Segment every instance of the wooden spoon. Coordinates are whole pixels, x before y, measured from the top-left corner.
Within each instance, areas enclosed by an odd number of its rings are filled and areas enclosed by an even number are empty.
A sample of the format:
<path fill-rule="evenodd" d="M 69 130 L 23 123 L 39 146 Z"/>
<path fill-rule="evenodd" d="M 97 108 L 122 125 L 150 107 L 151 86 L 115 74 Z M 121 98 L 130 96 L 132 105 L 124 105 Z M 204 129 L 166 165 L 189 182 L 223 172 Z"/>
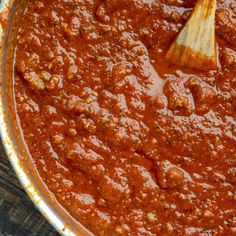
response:
<path fill-rule="evenodd" d="M 216 0 L 198 0 L 198 1 L 188 21 L 185 26 L 181 31 L 178 36 L 176 40 L 171 46 L 166 56 L 167 60 L 171 63 L 183 66 L 204 70 L 216 69 L 217 65 L 216 58 L 216 51 L 215 28 L 215 22 Z"/>

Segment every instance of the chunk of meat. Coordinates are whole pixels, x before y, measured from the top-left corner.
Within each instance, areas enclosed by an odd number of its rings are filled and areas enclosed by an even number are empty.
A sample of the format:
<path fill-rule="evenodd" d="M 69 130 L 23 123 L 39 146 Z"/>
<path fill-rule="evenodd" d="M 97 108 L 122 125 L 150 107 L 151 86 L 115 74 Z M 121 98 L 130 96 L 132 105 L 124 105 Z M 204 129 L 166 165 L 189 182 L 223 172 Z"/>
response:
<path fill-rule="evenodd" d="M 97 96 L 98 95 L 90 94 L 85 98 L 80 98 L 79 96 L 73 95 L 68 96 L 63 102 L 63 109 L 70 112 L 76 113 L 87 114 L 91 115 L 92 114 L 98 109 Z"/>
<path fill-rule="evenodd" d="M 78 122 L 78 123 L 83 129 L 92 134 L 94 134 L 96 130 L 96 125 L 95 125 L 93 120 L 89 118 L 83 117 L 79 117 Z"/>
<path fill-rule="evenodd" d="M 39 76 L 39 75 L 34 72 L 27 72 L 23 74 L 23 77 L 34 89 L 39 90 L 43 90 L 45 87 L 45 85 L 43 81 Z"/>
<path fill-rule="evenodd" d="M 80 27 L 81 27 L 80 23 L 80 19 L 76 16 L 74 16 L 70 18 L 70 21 L 68 27 L 68 33 L 73 36 L 75 36 L 79 35 Z"/>
<path fill-rule="evenodd" d="M 30 58 L 25 61 L 23 60 L 19 61 L 16 65 L 16 70 L 19 76 L 23 78 L 24 80 L 28 82 L 32 89 L 37 90 L 45 90 L 43 89 L 51 90 L 55 89 L 58 85 L 60 81 L 60 77 L 56 75 L 51 75 L 49 72 L 45 71 L 37 71 L 37 70 L 33 68 L 34 70 L 28 68 L 29 66 L 34 67 L 35 67 L 35 61 L 36 56 L 31 56 Z"/>
<path fill-rule="evenodd" d="M 225 68 L 230 66 L 234 64 L 236 60 L 236 53 L 232 50 L 228 48 L 224 48 L 224 50 L 223 48 L 220 54 L 220 59 L 221 65 Z"/>
<path fill-rule="evenodd" d="M 168 105 L 169 109 L 173 111 L 175 114 L 179 115 L 190 116 L 193 112 L 193 105 L 187 92 L 186 88 L 184 88 L 183 83 L 182 81 L 178 80 L 171 80 L 167 81 L 164 87 L 164 92 L 167 97 L 168 101 Z"/>
<path fill-rule="evenodd" d="M 166 175 L 166 177 L 167 185 L 171 187 L 175 187 L 181 185 L 184 179 L 184 175 L 182 171 L 179 168 L 173 167 L 169 169 Z"/>
<path fill-rule="evenodd" d="M 122 62 L 120 63 L 119 63 L 113 66 L 112 72 L 113 78 L 117 81 L 122 81 L 126 76 L 130 75 L 132 65 L 130 63 Z"/>
<path fill-rule="evenodd" d="M 134 185 L 135 191 L 138 192 L 152 193 L 153 192 L 158 188 L 158 185 L 156 183 L 155 178 L 148 169 L 145 168 L 139 165 L 132 165 L 132 167 L 130 170 L 130 171 L 132 178 L 132 185 Z"/>
<path fill-rule="evenodd" d="M 70 161 L 72 165 L 86 172 L 92 171 L 94 166 L 100 163 L 103 158 L 97 153 L 90 149 L 85 147 L 86 146 L 82 144 L 76 142 L 71 145 L 68 145 L 68 149 L 66 157 Z"/>
<path fill-rule="evenodd" d="M 128 181 L 123 170 L 119 168 L 115 168 L 114 171 L 109 174 L 104 176 L 104 178 L 100 181 L 99 186 L 98 188 L 100 193 L 103 198 L 111 202 L 116 203 L 120 201 L 125 197 L 128 197 L 130 194 L 130 189 L 128 183 Z"/>
<path fill-rule="evenodd" d="M 185 84 L 186 87 L 190 89 L 194 98 L 195 107 L 196 109 L 195 110 L 197 114 L 204 114 L 208 112 L 209 112 L 216 99 L 216 94 L 214 90 L 211 86 L 204 82 L 194 78 L 190 78 Z"/>
<path fill-rule="evenodd" d="M 232 44 L 234 46 L 236 46 L 236 23 L 230 16 L 230 14 L 228 10 L 224 9 L 220 9 L 216 11 L 216 33 L 222 37 L 228 42 Z"/>
<path fill-rule="evenodd" d="M 170 162 L 166 161 L 162 163 L 160 163 L 158 164 L 158 168 L 156 173 L 159 185 L 160 185 L 160 187 L 164 189 L 177 187 L 183 184 L 185 178 L 184 175 L 183 171 L 178 167 L 171 164 Z"/>
<path fill-rule="evenodd" d="M 188 116 L 189 115 L 192 113 L 192 108 L 191 104 L 186 96 L 183 96 L 173 95 L 169 97 L 169 108 L 174 111 L 178 111 L 179 114 Z"/>
<path fill-rule="evenodd" d="M 236 183 L 236 167 L 232 167 L 228 169 L 227 176 L 227 181 L 232 184 L 235 185 Z"/>

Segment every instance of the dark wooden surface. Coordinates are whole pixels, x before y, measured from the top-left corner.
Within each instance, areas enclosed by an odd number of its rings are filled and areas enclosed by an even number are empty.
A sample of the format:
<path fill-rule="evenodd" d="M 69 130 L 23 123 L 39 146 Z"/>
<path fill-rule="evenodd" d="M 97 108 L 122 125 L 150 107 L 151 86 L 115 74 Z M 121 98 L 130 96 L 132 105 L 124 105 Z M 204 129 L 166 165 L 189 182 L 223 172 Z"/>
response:
<path fill-rule="evenodd" d="M 7 158 L 0 139 L 0 236 L 57 236 L 59 235 L 46 221 L 40 214 L 28 197 L 22 188 L 13 171 Z"/>

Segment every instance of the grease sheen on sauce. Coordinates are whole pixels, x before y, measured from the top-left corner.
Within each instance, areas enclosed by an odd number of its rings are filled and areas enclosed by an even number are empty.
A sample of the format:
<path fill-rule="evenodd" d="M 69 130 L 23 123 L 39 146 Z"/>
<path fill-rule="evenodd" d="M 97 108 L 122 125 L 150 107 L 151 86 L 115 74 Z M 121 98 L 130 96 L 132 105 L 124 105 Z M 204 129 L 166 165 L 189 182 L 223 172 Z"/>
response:
<path fill-rule="evenodd" d="M 26 142 L 36 167 L 42 179 L 63 207 L 76 219 L 96 235 L 208 235 L 236 235 L 236 195 L 235 191 L 236 177 L 236 5 L 235 0 L 219 0 L 217 4 L 216 25 L 218 56 L 218 69 L 206 72 L 182 68 L 166 63 L 165 55 L 170 45 L 189 16 L 196 1 L 191 0 L 38 0 L 29 2 L 23 16 L 17 37 L 14 84 L 17 112 Z"/>

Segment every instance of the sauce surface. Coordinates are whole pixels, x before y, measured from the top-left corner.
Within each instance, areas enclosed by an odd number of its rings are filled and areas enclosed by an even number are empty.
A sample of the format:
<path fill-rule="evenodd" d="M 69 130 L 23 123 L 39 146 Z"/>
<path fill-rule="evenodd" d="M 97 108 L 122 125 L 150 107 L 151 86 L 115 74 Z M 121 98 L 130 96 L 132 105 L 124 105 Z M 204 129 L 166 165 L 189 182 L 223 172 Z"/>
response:
<path fill-rule="evenodd" d="M 191 13 L 196 1 L 191 0 L 38 0 L 29 2 L 23 16 L 17 37 L 14 74 L 14 87 L 17 113 L 26 143 L 35 165 L 43 181 L 63 207 L 77 220 L 96 235 L 200 235 L 204 236 L 229 235 L 236 235 L 236 53 L 236 0 L 218 0 L 216 18 L 218 61 L 218 69 L 206 72 L 178 67 L 167 63 L 165 58 L 166 52 Z"/>

